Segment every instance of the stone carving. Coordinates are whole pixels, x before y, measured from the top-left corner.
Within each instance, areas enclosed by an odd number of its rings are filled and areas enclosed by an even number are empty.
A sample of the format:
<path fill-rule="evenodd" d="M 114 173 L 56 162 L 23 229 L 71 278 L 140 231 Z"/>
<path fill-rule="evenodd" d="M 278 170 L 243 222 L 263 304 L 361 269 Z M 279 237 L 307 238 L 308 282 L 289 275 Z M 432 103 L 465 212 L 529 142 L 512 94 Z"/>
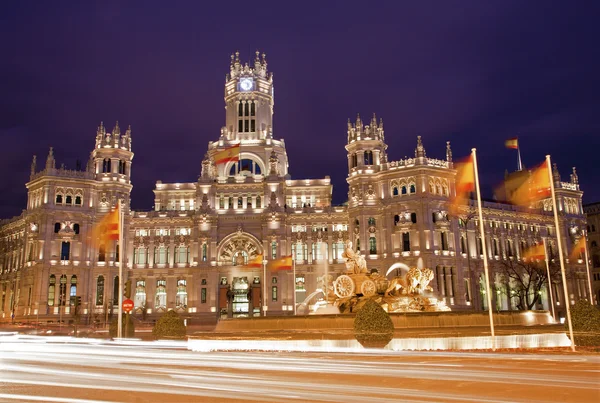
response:
<path fill-rule="evenodd" d="M 352 242 L 348 241 L 346 244 L 346 248 L 342 254 L 342 257 L 346 259 L 346 266 L 349 272 L 353 274 L 366 273 L 367 271 L 367 267 L 366 262 L 363 256 L 358 252 L 354 252 L 352 248 Z"/>
<path fill-rule="evenodd" d="M 406 287 L 408 293 L 416 293 L 421 294 L 425 291 L 434 291 L 429 285 L 434 276 L 433 270 L 426 268 L 421 269 L 414 267 L 407 272 L 406 277 Z"/>

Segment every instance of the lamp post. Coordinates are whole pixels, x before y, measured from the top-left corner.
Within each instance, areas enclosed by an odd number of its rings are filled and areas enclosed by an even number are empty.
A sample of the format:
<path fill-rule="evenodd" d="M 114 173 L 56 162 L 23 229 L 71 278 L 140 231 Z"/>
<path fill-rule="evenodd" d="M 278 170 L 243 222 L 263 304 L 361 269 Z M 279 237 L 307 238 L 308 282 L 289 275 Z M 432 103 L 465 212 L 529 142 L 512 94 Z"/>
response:
<path fill-rule="evenodd" d="M 263 316 L 265 316 L 266 318 L 267 312 L 267 307 L 268 309 L 267 302 L 267 280 L 266 275 L 267 259 L 263 257 L 263 261 L 262 259 L 263 267 L 263 308 L 262 306 L 263 312 Z"/>

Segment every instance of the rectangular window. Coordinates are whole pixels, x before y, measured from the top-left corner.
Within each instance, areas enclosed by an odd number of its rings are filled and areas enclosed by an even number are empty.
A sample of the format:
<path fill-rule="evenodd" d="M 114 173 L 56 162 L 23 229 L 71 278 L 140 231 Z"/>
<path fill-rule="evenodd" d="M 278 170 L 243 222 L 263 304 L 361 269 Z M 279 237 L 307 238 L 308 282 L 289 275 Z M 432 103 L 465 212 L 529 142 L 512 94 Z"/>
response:
<path fill-rule="evenodd" d="M 277 286 L 272 286 L 272 301 L 275 302 L 277 301 Z"/>
<path fill-rule="evenodd" d="M 243 120 L 239 120 L 238 123 L 238 132 L 243 132 Z"/>
<path fill-rule="evenodd" d="M 295 283 L 296 285 L 295 289 L 298 291 L 305 291 L 305 277 L 302 275 L 298 275 L 297 274 Z"/>
<path fill-rule="evenodd" d="M 251 132 L 255 132 L 256 131 L 255 128 L 255 120 L 253 119 L 251 120 L 250 121 L 251 125 L 250 130 Z"/>
<path fill-rule="evenodd" d="M 249 120 L 247 119 L 245 120 L 244 121 L 244 132 L 249 132 Z"/>
<path fill-rule="evenodd" d="M 402 234 L 403 246 L 403 251 L 410 251 L 410 233 L 407 232 Z"/>
<path fill-rule="evenodd" d="M 62 242 L 61 247 L 61 260 L 69 260 L 70 256 L 70 243 L 68 242 Z"/>
<path fill-rule="evenodd" d="M 205 288 L 201 288 L 201 303 L 203 303 L 203 304 L 207 302 L 207 289 Z"/>
<path fill-rule="evenodd" d="M 271 249 L 271 257 L 272 259 L 276 259 L 277 257 L 277 244 L 276 242 L 272 242 Z"/>
<path fill-rule="evenodd" d="M 445 251 L 449 250 L 448 249 L 448 245 L 447 234 L 446 232 L 441 232 L 441 249 Z"/>

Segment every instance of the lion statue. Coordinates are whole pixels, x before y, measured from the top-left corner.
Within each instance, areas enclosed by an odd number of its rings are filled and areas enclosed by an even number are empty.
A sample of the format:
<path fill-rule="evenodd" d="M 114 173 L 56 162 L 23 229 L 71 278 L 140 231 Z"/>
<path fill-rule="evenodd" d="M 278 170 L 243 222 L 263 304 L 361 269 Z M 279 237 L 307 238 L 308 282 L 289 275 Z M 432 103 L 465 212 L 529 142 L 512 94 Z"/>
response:
<path fill-rule="evenodd" d="M 394 296 L 398 296 L 402 293 L 406 291 L 406 282 L 404 278 L 400 277 L 395 277 L 395 278 L 391 280 L 384 294 L 385 297 Z"/>
<path fill-rule="evenodd" d="M 407 292 L 411 294 L 415 293 L 420 294 L 426 291 L 433 291 L 432 287 L 429 286 L 429 283 L 434 279 L 434 274 L 432 270 L 427 268 L 420 269 L 413 266 L 406 275 L 406 284 Z"/>

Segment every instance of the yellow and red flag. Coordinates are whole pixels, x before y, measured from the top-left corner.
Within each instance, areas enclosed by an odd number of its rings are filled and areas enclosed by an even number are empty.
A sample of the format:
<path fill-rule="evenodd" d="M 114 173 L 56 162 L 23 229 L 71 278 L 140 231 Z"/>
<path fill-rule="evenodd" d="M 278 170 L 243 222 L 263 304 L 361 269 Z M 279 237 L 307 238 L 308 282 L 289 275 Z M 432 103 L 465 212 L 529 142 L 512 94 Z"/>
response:
<path fill-rule="evenodd" d="M 256 256 L 256 257 L 249 261 L 248 265 L 246 266 L 253 268 L 258 268 L 262 267 L 263 263 L 263 256 L 264 255 L 260 254 Z"/>
<path fill-rule="evenodd" d="M 292 256 L 287 256 L 271 261 L 269 265 L 269 268 L 271 271 L 290 270 L 292 269 Z"/>
<path fill-rule="evenodd" d="M 455 185 L 456 193 L 450 203 L 450 213 L 457 216 L 459 210 L 459 206 L 466 204 L 470 192 L 475 191 L 475 184 L 474 169 L 473 154 L 466 159 L 455 164 L 457 171 Z"/>
<path fill-rule="evenodd" d="M 534 245 L 525 250 L 523 254 L 523 258 L 529 260 L 535 259 L 536 260 L 545 260 L 546 256 L 546 253 L 544 243 L 540 243 L 536 245 Z"/>
<path fill-rule="evenodd" d="M 94 227 L 92 231 L 92 241 L 100 244 L 106 244 L 110 241 L 119 240 L 119 208 L 117 208 L 104 216 L 101 221 L 97 223 Z"/>
<path fill-rule="evenodd" d="M 570 261 L 571 260 L 585 259 L 585 250 L 586 246 L 585 243 L 586 241 L 585 236 L 581 236 L 574 246 L 569 257 Z"/>
<path fill-rule="evenodd" d="M 229 162 L 239 161 L 240 149 L 240 144 L 230 147 L 216 153 L 214 157 L 215 164 L 221 164 Z"/>
<path fill-rule="evenodd" d="M 548 164 L 545 162 L 532 170 L 530 175 L 526 181 L 516 189 L 510 198 L 510 202 L 514 204 L 529 207 L 531 203 L 550 197 L 551 193 L 550 172 L 548 168 Z"/>
<path fill-rule="evenodd" d="M 518 139 L 519 138 L 515 137 L 505 141 L 505 144 L 506 148 L 513 149 L 518 149 Z"/>

